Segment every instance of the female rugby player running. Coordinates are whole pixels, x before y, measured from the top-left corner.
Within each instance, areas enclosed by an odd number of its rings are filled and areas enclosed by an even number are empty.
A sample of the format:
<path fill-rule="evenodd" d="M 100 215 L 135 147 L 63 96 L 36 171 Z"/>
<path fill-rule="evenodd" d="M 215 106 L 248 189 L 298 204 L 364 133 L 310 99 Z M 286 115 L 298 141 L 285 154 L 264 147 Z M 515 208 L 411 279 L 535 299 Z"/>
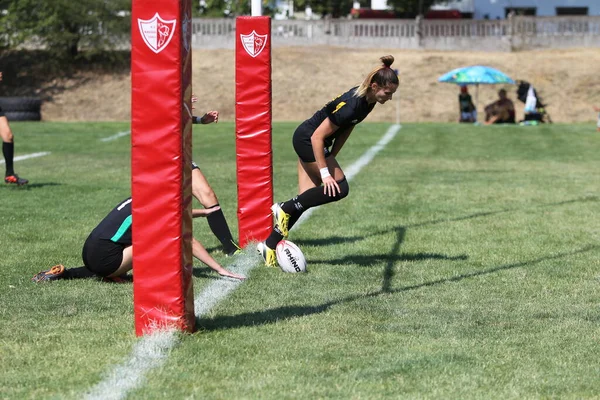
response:
<path fill-rule="evenodd" d="M 342 148 L 355 126 L 367 117 L 377 103 L 383 104 L 392 98 L 399 85 L 399 80 L 396 72 L 390 68 L 394 60 L 392 55 L 380 57 L 382 65 L 371 71 L 360 86 L 351 89 L 328 103 L 297 128 L 293 136 L 293 146 L 299 158 L 298 169 L 299 195 L 283 203 L 276 203 L 271 207 L 275 220 L 273 231 L 265 242 L 260 242 L 257 247 L 267 266 L 277 266 L 275 250 L 277 243 L 288 236 L 288 232 L 306 209 L 340 200 L 349 194 L 349 186 L 343 171 L 335 158 Z"/>
<path fill-rule="evenodd" d="M 131 196 L 112 210 L 89 235 L 83 246 L 82 257 L 85 267 L 67 269 L 60 264 L 37 274 L 31 280 L 35 282 L 48 281 L 52 280 L 97 277 L 103 277 L 110 281 L 120 281 L 122 276 L 132 269 L 133 256 L 132 239 L 132 219 Z M 200 260 L 220 275 L 242 280 L 244 276 L 228 271 L 213 259 L 200 242 L 192 237 L 192 250 L 193 256 Z M 216 207 L 209 209 L 192 209 L 192 217 L 206 216 L 220 208 Z"/>

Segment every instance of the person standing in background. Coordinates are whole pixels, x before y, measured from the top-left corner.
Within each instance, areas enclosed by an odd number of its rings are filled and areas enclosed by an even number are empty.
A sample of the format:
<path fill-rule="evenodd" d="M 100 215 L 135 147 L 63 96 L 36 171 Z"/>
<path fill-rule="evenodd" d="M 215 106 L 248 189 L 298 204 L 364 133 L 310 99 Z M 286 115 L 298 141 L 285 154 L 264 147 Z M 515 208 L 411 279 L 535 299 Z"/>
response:
<path fill-rule="evenodd" d="M 459 122 L 471 122 L 473 123 L 477 121 L 477 114 L 476 107 L 473 102 L 470 94 L 469 94 L 467 86 L 460 86 L 460 93 L 458 97 L 459 105 Z"/>
<path fill-rule="evenodd" d="M 27 184 L 29 180 L 19 177 L 14 171 L 13 163 L 14 161 L 14 137 L 7 118 L 1 107 L 0 108 L 0 136 L 2 139 L 2 151 L 5 162 L 5 167 L 6 167 L 4 180 L 6 184 L 15 184 L 19 186 Z M 0 82 L 3 79 L 2 72 L 0 72 Z"/>

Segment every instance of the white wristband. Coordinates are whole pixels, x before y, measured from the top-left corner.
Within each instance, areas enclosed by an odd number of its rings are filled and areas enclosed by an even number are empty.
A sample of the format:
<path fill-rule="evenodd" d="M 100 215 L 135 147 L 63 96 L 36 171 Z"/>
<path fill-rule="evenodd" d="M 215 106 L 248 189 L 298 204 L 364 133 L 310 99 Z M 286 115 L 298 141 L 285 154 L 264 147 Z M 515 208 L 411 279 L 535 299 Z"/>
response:
<path fill-rule="evenodd" d="M 320 174 L 322 179 L 326 178 L 330 176 L 331 176 L 329 172 L 327 167 L 325 167 L 320 169 Z"/>

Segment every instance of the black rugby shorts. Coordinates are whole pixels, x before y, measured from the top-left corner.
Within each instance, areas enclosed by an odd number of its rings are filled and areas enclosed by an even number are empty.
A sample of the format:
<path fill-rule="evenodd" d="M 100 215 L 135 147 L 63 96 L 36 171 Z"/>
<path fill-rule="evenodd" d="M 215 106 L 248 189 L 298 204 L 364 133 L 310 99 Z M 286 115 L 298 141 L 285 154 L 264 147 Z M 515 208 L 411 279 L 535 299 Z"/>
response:
<path fill-rule="evenodd" d="M 82 254 L 82 258 L 87 269 L 96 274 L 105 277 L 109 276 L 119 268 L 122 262 L 124 246 L 106 239 L 101 239 L 89 236 L 84 244 Z"/>
<path fill-rule="evenodd" d="M 293 145 L 294 149 L 298 156 L 304 163 L 316 162 L 313 149 L 310 138 L 314 132 L 311 130 L 306 128 L 302 125 L 294 132 L 293 139 Z M 326 158 L 330 156 L 330 152 L 328 148 L 324 148 L 323 151 Z"/>

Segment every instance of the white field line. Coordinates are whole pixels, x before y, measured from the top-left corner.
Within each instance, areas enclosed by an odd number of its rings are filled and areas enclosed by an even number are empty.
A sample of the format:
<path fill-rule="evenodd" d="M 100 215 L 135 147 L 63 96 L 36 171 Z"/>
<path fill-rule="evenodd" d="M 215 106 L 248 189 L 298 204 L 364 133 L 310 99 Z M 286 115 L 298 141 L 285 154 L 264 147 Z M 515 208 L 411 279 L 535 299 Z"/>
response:
<path fill-rule="evenodd" d="M 28 159 L 33 158 L 45 156 L 51 154 L 50 152 L 39 152 L 37 153 L 33 153 L 15 157 L 14 158 L 13 160 L 14 162 Z M 0 164 L 4 164 L 6 160 L 2 160 L 1 159 Z"/>
<path fill-rule="evenodd" d="M 124 399 L 130 390 L 133 390 L 142 385 L 147 372 L 163 364 L 169 353 L 179 342 L 178 332 L 172 331 L 157 331 L 140 339 L 135 345 L 130 357 L 118 366 L 111 368 L 105 379 L 90 389 L 87 393 L 85 398 L 89 400 L 117 400 Z M 243 281 L 227 278 L 213 280 L 196 298 L 194 302 L 195 313 L 198 318 L 209 313 L 219 302 L 225 298 L 240 285 Z M 350 180 L 359 173 L 362 168 L 371 162 L 375 155 L 387 145 L 397 134 L 402 126 L 396 124 L 390 127 L 383 137 L 346 170 L 346 178 Z M 262 261 L 258 253 L 251 249 L 235 258 L 233 264 L 227 266 L 229 270 L 248 276 L 249 272 Z M 312 214 L 314 208 L 304 213 L 294 226 L 295 229 Z"/>
<path fill-rule="evenodd" d="M 111 136 L 100 139 L 100 141 L 105 142 L 107 142 L 112 141 L 124 136 L 130 135 L 131 131 L 129 130 L 127 131 L 123 131 Z"/>
<path fill-rule="evenodd" d="M 102 381 L 89 390 L 85 397 L 89 400 L 118 400 L 123 399 L 127 396 L 129 391 L 136 389 L 142 385 L 147 372 L 162 365 L 166 360 L 171 350 L 178 344 L 180 336 L 176 330 L 158 330 L 151 334 L 144 336 L 135 344 L 129 359 L 111 369 Z M 195 314 L 197 318 L 205 315 L 217 304 L 240 285 L 241 281 L 229 278 L 223 278 L 212 281 L 194 300 Z M 232 264 L 227 267 L 231 270 L 247 276 L 251 269 L 260 262 L 260 255 L 255 251 L 250 251 L 237 256 Z"/>

